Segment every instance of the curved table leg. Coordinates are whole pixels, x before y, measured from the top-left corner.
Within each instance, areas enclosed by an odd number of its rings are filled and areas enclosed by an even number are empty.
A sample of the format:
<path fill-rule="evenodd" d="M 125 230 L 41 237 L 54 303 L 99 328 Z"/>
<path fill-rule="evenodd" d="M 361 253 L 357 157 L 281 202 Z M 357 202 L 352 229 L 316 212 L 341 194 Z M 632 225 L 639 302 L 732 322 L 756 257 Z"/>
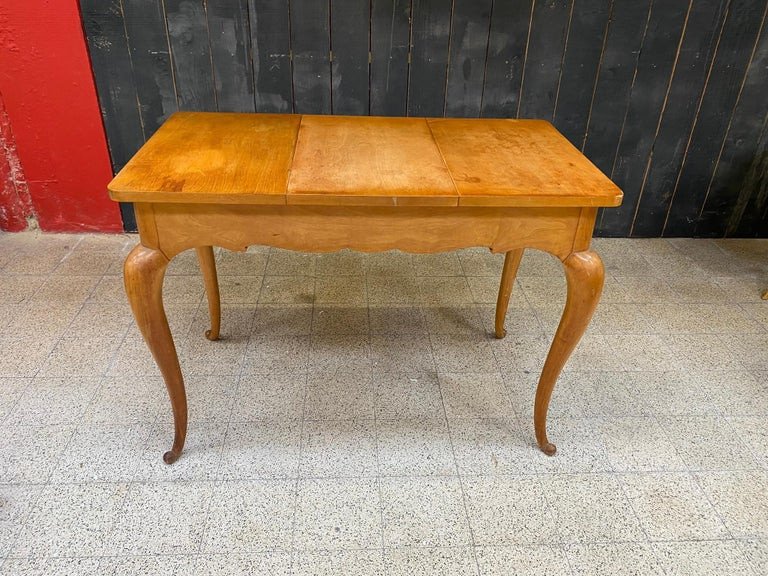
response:
<path fill-rule="evenodd" d="M 215 260 L 212 246 L 205 246 L 196 248 L 197 255 L 200 267 L 203 275 L 210 316 L 211 328 L 205 332 L 205 337 L 214 342 L 219 338 L 221 313 L 219 287 L 218 283 Z"/>
<path fill-rule="evenodd" d="M 139 244 L 130 253 L 124 262 L 124 277 L 126 293 L 138 326 L 163 376 L 170 398 L 174 417 L 175 431 L 173 446 L 162 458 L 168 465 L 177 460 L 183 448 L 187 429 L 187 403 L 183 380 L 175 347 L 168 324 L 162 301 L 163 278 L 169 261 L 162 252 L 145 247 Z"/>
<path fill-rule="evenodd" d="M 591 251 L 573 253 L 563 261 L 567 282 L 567 298 L 564 312 L 547 357 L 540 377 L 535 397 L 534 416 L 534 425 L 537 442 L 541 450 L 548 455 L 553 455 L 556 451 L 556 446 L 548 441 L 546 431 L 546 417 L 551 396 L 558 377 L 567 360 L 581 338 L 587 327 L 599 300 L 604 280 L 604 269 L 602 261 L 597 254 Z"/>
<path fill-rule="evenodd" d="M 505 319 L 516 276 L 524 251 L 523 248 L 506 252 L 497 301 L 495 317 L 495 335 L 497 339 L 505 338 L 506 330 L 504 326 Z"/>

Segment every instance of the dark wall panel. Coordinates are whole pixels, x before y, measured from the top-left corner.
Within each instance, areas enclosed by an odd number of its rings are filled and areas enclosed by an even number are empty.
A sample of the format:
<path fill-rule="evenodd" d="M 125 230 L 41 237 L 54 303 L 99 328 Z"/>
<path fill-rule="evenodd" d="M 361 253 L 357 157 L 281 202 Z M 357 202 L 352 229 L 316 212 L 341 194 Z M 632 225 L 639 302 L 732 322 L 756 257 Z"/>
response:
<path fill-rule="evenodd" d="M 369 113 L 369 73 L 370 3 L 357 0 L 331 0 L 331 47 L 333 58 L 331 70 L 332 78 L 332 113 L 337 114 L 361 115 Z"/>
<path fill-rule="evenodd" d="M 251 47 L 252 52 L 251 59 L 255 84 L 255 106 L 257 112 L 276 113 L 292 112 L 294 108 L 290 34 L 290 21 L 288 4 L 282 0 L 249 0 L 248 4 L 250 21 Z"/>
<path fill-rule="evenodd" d="M 151 134 L 177 109 L 192 110 L 520 118 L 548 119 L 625 191 L 624 206 L 599 212 L 597 234 L 612 236 L 765 236 L 768 232 L 768 61 L 767 0 L 226 0 L 79 0 L 115 171 L 120 169 Z M 130 205 L 122 206 L 126 228 L 134 227 Z"/>
<path fill-rule="evenodd" d="M 211 56 L 218 110 L 230 112 L 255 112 L 253 68 L 251 64 L 250 27 L 247 0 L 217 0 L 207 3 L 207 11 Z"/>
<path fill-rule="evenodd" d="M 539 118 L 549 120 L 553 119 L 559 85 L 561 68 L 572 5 L 572 0 L 540 0 L 535 2 L 530 28 L 527 53 L 522 82 L 519 113 L 520 118 Z"/>
<path fill-rule="evenodd" d="M 689 147 L 681 170 L 664 231 L 683 236 L 694 235 L 718 160 L 756 39 L 764 18 L 765 4 L 747 0 L 732 0 L 728 12 Z"/>
<path fill-rule="evenodd" d="M 371 51 L 370 82 L 370 113 L 374 115 L 395 116 L 406 116 L 409 69 L 411 0 L 372 0 L 371 5 L 372 11 L 370 29 L 371 36 L 370 47 Z"/>

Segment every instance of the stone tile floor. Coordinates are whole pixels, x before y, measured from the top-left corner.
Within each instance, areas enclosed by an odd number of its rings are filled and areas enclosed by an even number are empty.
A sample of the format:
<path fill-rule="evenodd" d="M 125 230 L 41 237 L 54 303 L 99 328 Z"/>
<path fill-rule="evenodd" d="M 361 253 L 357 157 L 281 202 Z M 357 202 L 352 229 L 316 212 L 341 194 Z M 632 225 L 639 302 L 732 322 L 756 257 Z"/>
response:
<path fill-rule="evenodd" d="M 604 297 L 590 329 L 562 377 L 551 409 L 550 434 L 560 451 L 550 459 L 533 447 L 532 406 L 536 378 L 561 311 L 565 285 L 558 263 L 544 253 L 528 252 L 518 276 L 504 341 L 492 339 L 491 329 L 501 258 L 479 249 L 432 256 L 341 253 L 316 256 L 264 249 L 218 254 L 224 308 L 223 339 L 215 344 L 203 338 L 208 313 L 193 254 L 184 254 L 170 266 L 165 300 L 188 385 L 191 423 L 185 454 L 173 467 L 162 464 L 161 455 L 171 441 L 170 411 L 161 379 L 133 323 L 122 290 L 121 261 L 137 238 L 131 236 L 0 234 L 0 573 L 5 575 L 372 574 L 464 575 L 519 574 L 767 574 L 768 558 L 768 305 L 759 295 L 768 285 L 768 242 L 740 240 L 595 240 L 608 268 Z"/>

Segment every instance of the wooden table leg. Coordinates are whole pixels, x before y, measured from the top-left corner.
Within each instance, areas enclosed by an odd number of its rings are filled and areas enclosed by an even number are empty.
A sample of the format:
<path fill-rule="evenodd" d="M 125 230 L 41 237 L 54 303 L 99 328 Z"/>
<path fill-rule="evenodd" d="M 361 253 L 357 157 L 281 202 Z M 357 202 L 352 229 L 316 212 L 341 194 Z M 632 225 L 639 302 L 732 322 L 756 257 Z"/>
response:
<path fill-rule="evenodd" d="M 205 336 L 210 340 L 214 341 L 219 338 L 221 312 L 219 288 L 216 269 L 215 258 L 212 246 L 205 246 L 196 248 L 197 255 L 200 267 L 203 275 L 210 316 L 211 328 L 205 332 Z"/>
<path fill-rule="evenodd" d="M 187 403 L 183 380 L 175 347 L 163 305 L 162 296 L 163 278 L 169 261 L 162 252 L 145 247 L 139 243 L 130 253 L 124 262 L 124 279 L 126 292 L 137 324 L 163 376 L 170 398 L 174 417 L 175 431 L 173 446 L 162 458 L 168 465 L 177 460 L 184 446 L 187 427 Z"/>
<path fill-rule="evenodd" d="M 523 255 L 524 249 L 520 249 L 507 252 L 505 257 L 497 301 L 495 319 L 495 335 L 497 339 L 505 338 L 506 330 L 504 326 L 505 319 L 517 272 Z"/>
<path fill-rule="evenodd" d="M 564 365 L 581 338 L 589 323 L 599 300 L 604 282 L 604 266 L 598 255 L 591 251 L 571 253 L 563 262 L 567 281 L 567 298 L 564 311 L 542 371 L 535 396 L 534 417 L 534 425 L 537 442 L 541 450 L 548 455 L 553 455 L 556 451 L 556 446 L 548 441 L 546 430 L 546 418 L 549 404 L 556 381 Z"/>

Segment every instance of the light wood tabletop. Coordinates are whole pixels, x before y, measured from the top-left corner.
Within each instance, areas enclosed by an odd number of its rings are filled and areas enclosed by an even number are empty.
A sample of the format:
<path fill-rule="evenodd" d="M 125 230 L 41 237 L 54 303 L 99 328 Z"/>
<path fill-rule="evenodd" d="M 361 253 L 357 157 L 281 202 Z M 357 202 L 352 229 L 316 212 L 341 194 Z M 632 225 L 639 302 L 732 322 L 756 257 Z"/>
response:
<path fill-rule="evenodd" d="M 390 249 L 426 254 L 481 245 L 505 256 L 497 302 L 494 331 L 497 339 L 506 336 L 504 324 L 517 269 L 525 249 L 544 250 L 562 260 L 568 288 L 564 312 L 540 376 L 534 404 L 534 427 L 538 446 L 550 456 L 557 450 L 547 437 L 546 418 L 551 395 L 561 370 L 583 334 L 598 303 L 604 280 L 603 262 L 589 247 L 598 207 L 619 206 L 623 193 L 547 122 L 535 120 L 395 118 L 257 114 L 179 113 L 173 115 L 110 183 L 108 190 L 113 200 L 134 202 L 141 243 L 126 258 L 124 270 L 126 292 L 138 325 L 162 373 L 172 403 L 175 441 L 163 459 L 170 464 L 180 457 L 187 433 L 187 402 L 183 378 L 162 301 L 162 283 L 168 263 L 176 255 L 193 247 L 197 252 L 207 295 L 211 325 L 205 336 L 211 341 L 219 339 L 221 309 L 213 246 L 243 251 L 251 244 L 322 253 L 346 248 L 371 253 Z"/>
<path fill-rule="evenodd" d="M 108 186 L 113 200 L 132 202 L 168 202 L 262 204 L 418 206 L 618 206 L 623 193 L 548 122 L 536 120 L 490 119 L 448 119 L 211 113 L 176 113 L 159 129 Z"/>

